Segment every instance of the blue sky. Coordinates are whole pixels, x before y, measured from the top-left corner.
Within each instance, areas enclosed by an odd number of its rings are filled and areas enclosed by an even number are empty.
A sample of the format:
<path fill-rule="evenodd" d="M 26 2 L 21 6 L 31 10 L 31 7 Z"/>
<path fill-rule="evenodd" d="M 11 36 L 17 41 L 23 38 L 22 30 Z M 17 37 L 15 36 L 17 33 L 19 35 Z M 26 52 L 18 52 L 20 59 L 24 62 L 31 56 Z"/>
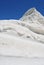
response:
<path fill-rule="evenodd" d="M 0 0 L 0 19 L 18 19 L 29 9 L 33 7 L 35 7 L 37 10 L 41 12 L 41 14 L 43 14 L 44 16 L 44 0 Z"/>

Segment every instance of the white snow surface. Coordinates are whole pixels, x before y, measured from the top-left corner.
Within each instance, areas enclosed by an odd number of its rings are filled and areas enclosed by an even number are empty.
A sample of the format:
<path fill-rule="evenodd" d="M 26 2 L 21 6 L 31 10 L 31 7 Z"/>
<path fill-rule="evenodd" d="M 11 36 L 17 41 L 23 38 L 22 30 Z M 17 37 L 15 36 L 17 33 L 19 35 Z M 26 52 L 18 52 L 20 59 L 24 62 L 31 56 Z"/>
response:
<path fill-rule="evenodd" d="M 32 8 L 26 12 L 19 20 L 0 20 L 0 65 L 12 65 L 12 64 L 8 64 L 4 63 L 6 64 L 1 64 L 3 61 L 3 63 L 6 62 L 8 63 L 9 61 L 8 62 L 9 58 L 11 63 L 11 60 L 13 64 L 14 61 L 12 61 L 12 59 L 15 60 L 16 58 L 17 62 L 16 65 L 25 65 L 27 65 L 27 64 L 28 63 L 28 64 L 29 65 L 30 64 L 31 65 L 32 65 L 33 62 L 33 65 L 34 65 L 37 60 L 37 64 L 35 65 L 44 65 L 44 62 L 42 64 L 41 61 L 44 61 L 44 20 L 44 16 L 34 8 Z M 23 61 L 21 63 L 19 62 L 20 60 Z M 34 58 L 35 59 L 30 59 L 30 58 Z M 29 59 L 24 59 L 26 58 L 27 58 Z M 18 60 L 19 58 L 19 61 L 18 62 Z M 4 60 L 5 58 L 5 62 Z M 24 60 L 25 60 L 24 62 L 23 59 Z M 32 64 L 31 62 L 32 60 Z M 23 63 L 23 62 L 25 63 L 23 64 Z M 25 62 L 28 62 L 26 63 Z"/>

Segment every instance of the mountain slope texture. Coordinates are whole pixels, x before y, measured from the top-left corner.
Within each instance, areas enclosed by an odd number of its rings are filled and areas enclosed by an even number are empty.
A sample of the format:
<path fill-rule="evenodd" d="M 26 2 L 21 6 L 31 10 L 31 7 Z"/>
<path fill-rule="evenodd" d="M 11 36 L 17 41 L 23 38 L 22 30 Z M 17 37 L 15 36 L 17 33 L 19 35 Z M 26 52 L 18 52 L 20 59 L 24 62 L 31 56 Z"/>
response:
<path fill-rule="evenodd" d="M 10 57 L 8 56 L 12 57 L 10 56 L 15 57 L 26 57 L 24 58 L 36 57 L 41 58 L 39 57 L 44 57 L 44 16 L 34 8 L 29 9 L 19 20 L 0 20 L 0 55 L 3 56 L 7 56 Z"/>

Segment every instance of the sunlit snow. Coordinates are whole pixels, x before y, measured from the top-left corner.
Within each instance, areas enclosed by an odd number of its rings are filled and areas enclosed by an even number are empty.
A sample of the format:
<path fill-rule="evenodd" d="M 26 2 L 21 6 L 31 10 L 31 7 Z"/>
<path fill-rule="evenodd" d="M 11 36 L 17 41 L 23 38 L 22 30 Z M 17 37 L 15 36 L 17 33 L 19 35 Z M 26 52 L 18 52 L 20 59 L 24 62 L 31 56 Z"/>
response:
<path fill-rule="evenodd" d="M 40 13 L 34 8 L 32 8 L 26 12 L 19 20 L 0 20 L 0 65 L 44 65 L 44 16 Z"/>

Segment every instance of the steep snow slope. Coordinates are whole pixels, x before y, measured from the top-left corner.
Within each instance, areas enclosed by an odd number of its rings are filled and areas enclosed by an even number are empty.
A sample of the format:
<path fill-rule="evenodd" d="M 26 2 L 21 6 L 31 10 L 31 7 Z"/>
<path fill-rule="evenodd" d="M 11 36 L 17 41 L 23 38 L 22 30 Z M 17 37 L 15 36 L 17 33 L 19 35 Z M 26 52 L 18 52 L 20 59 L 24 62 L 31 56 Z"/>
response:
<path fill-rule="evenodd" d="M 30 57 L 44 57 L 44 17 L 34 8 L 33 8 L 29 10 L 24 14 L 23 18 L 22 16 L 19 20 L 0 20 L 0 54 L 3 55 L 4 54 L 5 55 L 9 55 L 9 54 L 13 56 L 22 56 L 27 57 L 25 56 Z"/>
<path fill-rule="evenodd" d="M 32 31 L 32 34 L 33 38 L 36 38 L 34 39 L 42 42 L 44 42 L 44 41 L 42 41 L 44 38 L 43 39 L 44 35 L 44 16 L 42 16 L 42 14 L 38 12 L 35 8 L 32 8 L 28 10 L 20 19 L 22 21 L 24 21 L 20 23 L 21 25 L 27 28 L 31 31 Z"/>
<path fill-rule="evenodd" d="M 27 22 L 24 23 L 24 21 L 14 20 L 6 20 L 8 21 L 4 20 L 6 21 L 0 21 L 0 33 L 4 33 L 9 34 L 15 36 L 17 36 L 21 38 L 28 39 L 28 40 L 31 39 L 36 41 L 36 40 L 40 42 L 44 43 L 44 26 L 35 24 L 36 23 L 27 23 L 29 22 L 25 23 Z M 24 26 L 23 27 L 23 25 L 24 25 Z M 34 25 L 35 25 L 35 26 L 34 27 Z"/>
<path fill-rule="evenodd" d="M 39 57 L 37 58 L 42 57 L 44 57 L 44 44 L 39 43 L 37 42 L 32 41 L 34 40 L 29 40 L 21 39 L 18 37 L 12 36 L 7 34 L 1 33 L 0 34 L 0 55 L 9 56 L 14 56 L 27 57 Z"/>
<path fill-rule="evenodd" d="M 19 20 L 0 20 L 0 65 L 44 65 L 44 16 L 43 16 L 34 8 L 32 8 L 26 12 Z"/>

